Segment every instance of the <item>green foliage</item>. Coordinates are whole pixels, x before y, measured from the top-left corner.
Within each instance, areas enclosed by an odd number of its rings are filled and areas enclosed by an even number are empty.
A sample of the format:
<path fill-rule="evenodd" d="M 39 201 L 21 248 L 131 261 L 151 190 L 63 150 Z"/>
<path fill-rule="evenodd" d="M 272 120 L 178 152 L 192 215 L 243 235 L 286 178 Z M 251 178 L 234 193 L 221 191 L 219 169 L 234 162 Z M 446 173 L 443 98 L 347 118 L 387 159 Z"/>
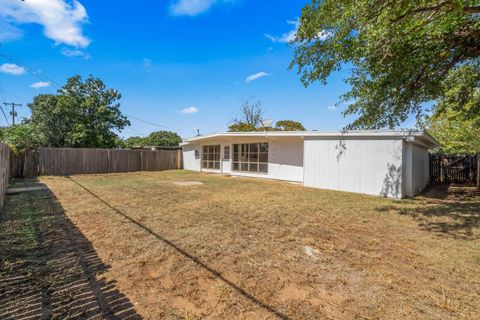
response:
<path fill-rule="evenodd" d="M 0 140 L 1 140 L 8 144 L 14 153 L 18 153 L 25 149 L 35 147 L 38 145 L 38 138 L 31 123 L 25 121 L 25 123 L 13 125 L 8 127 L 0 128 Z"/>
<path fill-rule="evenodd" d="M 31 122 L 42 146 L 57 147 L 66 147 L 109 148 L 117 146 L 118 138 L 113 130 L 120 130 L 131 124 L 120 111 L 120 105 L 118 101 L 121 97 L 120 93 L 113 89 L 107 89 L 103 82 L 99 79 L 91 76 L 83 82 L 80 76 L 74 76 L 68 80 L 66 85 L 55 95 L 37 95 L 29 106 L 32 112 Z"/>
<path fill-rule="evenodd" d="M 152 146 L 178 146 L 182 141 L 181 137 L 176 133 L 169 131 L 159 131 L 155 132 L 152 132 L 146 139 L 146 144 Z"/>
<path fill-rule="evenodd" d="M 306 130 L 303 125 L 299 122 L 291 120 L 280 120 L 282 121 L 277 121 L 275 126 L 277 130 L 282 131 L 304 131 Z"/>
<path fill-rule="evenodd" d="M 229 126 L 228 132 L 246 132 L 257 131 L 257 129 L 256 127 L 249 124 L 244 123 L 240 122 L 241 123 L 235 123 Z"/>
<path fill-rule="evenodd" d="M 155 146 L 178 146 L 182 141 L 181 137 L 176 133 L 169 131 L 157 131 L 152 133 L 147 137 L 131 137 L 125 140 L 125 145 L 128 147 Z"/>
<path fill-rule="evenodd" d="M 437 112 L 427 120 L 427 127 L 432 135 L 443 145 L 440 151 L 447 153 L 475 153 L 480 152 L 480 89 L 480 73 L 476 72 L 476 68 L 470 65 L 464 65 L 453 71 L 445 81 L 444 95 L 437 105 Z"/>
<path fill-rule="evenodd" d="M 297 65 L 302 81 L 306 86 L 317 81 L 325 83 L 332 72 L 348 67 L 352 74 L 345 81 L 351 86 L 351 90 L 342 96 L 342 101 L 355 101 L 347 107 L 343 115 L 356 115 L 357 119 L 351 124 L 349 128 L 395 128 L 413 114 L 419 118 L 425 114 L 424 106 L 426 102 L 445 100 L 448 95 L 456 102 L 458 111 L 462 114 L 471 114 L 469 108 L 471 95 L 461 93 L 470 90 L 479 91 L 478 81 L 473 87 L 467 78 L 459 78 L 455 86 L 464 90 L 458 90 L 459 97 L 448 91 L 449 84 L 447 80 L 467 66 L 477 75 L 480 71 L 479 65 L 480 47 L 479 37 L 480 31 L 480 8 L 478 0 L 405 0 L 401 1 L 375 0 L 314 0 L 303 9 L 297 36 L 295 56 L 291 66 Z M 462 96 L 468 100 L 458 99 Z M 434 106 L 433 113 L 438 112 Z"/>

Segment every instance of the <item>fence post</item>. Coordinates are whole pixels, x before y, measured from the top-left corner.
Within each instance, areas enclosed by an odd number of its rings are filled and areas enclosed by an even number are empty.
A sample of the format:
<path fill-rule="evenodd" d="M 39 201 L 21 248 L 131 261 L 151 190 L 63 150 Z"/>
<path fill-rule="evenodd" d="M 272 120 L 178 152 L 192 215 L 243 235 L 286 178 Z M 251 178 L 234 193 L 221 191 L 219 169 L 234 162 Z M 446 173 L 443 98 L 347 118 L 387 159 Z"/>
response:
<path fill-rule="evenodd" d="M 480 191 L 480 152 L 478 153 L 477 154 L 477 191 Z"/>

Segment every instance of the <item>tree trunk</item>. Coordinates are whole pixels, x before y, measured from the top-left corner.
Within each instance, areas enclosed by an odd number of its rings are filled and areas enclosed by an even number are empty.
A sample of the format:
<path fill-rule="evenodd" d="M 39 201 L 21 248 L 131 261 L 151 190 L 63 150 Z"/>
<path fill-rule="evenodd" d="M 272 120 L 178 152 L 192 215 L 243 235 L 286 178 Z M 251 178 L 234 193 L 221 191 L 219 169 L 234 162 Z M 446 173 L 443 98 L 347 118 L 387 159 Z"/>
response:
<path fill-rule="evenodd" d="M 480 153 L 478 153 L 477 156 L 477 191 L 480 191 Z"/>

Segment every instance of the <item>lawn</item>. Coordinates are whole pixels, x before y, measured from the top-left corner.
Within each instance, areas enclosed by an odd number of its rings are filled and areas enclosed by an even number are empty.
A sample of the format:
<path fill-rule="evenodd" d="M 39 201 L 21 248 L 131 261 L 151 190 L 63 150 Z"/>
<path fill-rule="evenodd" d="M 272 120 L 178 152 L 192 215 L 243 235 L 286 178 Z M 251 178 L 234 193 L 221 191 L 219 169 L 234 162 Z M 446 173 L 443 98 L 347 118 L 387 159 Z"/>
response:
<path fill-rule="evenodd" d="M 39 180 L 52 191 L 40 191 L 9 196 L 0 218 L 0 318 L 20 319 L 21 312 L 31 315 L 51 315 L 58 318 L 97 318 L 193 319 L 275 319 L 479 319 L 480 312 L 480 196 L 467 189 L 433 190 L 424 197 L 400 201 L 355 194 L 307 188 L 284 182 L 229 177 L 181 171 L 105 175 L 86 175 L 67 177 L 43 177 Z M 194 180 L 204 185 L 175 184 Z"/>

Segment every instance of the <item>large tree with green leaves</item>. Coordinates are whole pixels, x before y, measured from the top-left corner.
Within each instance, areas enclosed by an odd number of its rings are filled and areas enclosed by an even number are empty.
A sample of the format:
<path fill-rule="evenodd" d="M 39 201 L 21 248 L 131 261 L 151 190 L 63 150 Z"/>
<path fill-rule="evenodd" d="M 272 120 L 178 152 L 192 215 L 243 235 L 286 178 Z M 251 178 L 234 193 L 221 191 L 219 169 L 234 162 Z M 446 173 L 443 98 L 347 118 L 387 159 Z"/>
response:
<path fill-rule="evenodd" d="M 146 137 L 142 137 L 134 136 L 136 137 L 131 137 L 125 140 L 125 145 L 128 147 L 132 147 L 155 146 L 178 146 L 182 141 L 182 139 L 177 133 L 169 131 L 155 131 L 150 134 Z"/>
<path fill-rule="evenodd" d="M 32 113 L 30 121 L 42 146 L 59 147 L 70 147 L 105 148 L 116 147 L 118 143 L 118 138 L 115 132 L 121 130 L 130 124 L 126 116 L 121 113 L 119 101 L 122 95 L 116 90 L 107 88 L 101 80 L 90 76 L 84 82 L 80 76 L 74 76 L 68 80 L 66 85 L 55 95 L 39 95 L 35 97 L 32 103 L 28 105 Z"/>
<path fill-rule="evenodd" d="M 480 73 L 480 5 L 478 0 L 314 0 L 302 10 L 300 24 L 295 41 L 295 56 L 291 64 L 297 67 L 305 86 L 317 81 L 325 83 L 332 72 L 345 68 L 352 71 L 346 81 L 352 88 L 342 96 L 342 100 L 352 102 L 343 114 L 358 116 L 349 128 L 395 128 L 412 115 L 419 117 L 429 113 L 425 108 L 426 103 L 433 103 L 432 114 L 440 114 L 452 106 L 446 102 L 454 102 L 455 112 L 469 119 L 480 112 L 479 103 L 479 84 L 474 77 Z M 454 83 L 450 81 L 465 70 L 469 69 L 468 76 L 463 76 Z"/>

